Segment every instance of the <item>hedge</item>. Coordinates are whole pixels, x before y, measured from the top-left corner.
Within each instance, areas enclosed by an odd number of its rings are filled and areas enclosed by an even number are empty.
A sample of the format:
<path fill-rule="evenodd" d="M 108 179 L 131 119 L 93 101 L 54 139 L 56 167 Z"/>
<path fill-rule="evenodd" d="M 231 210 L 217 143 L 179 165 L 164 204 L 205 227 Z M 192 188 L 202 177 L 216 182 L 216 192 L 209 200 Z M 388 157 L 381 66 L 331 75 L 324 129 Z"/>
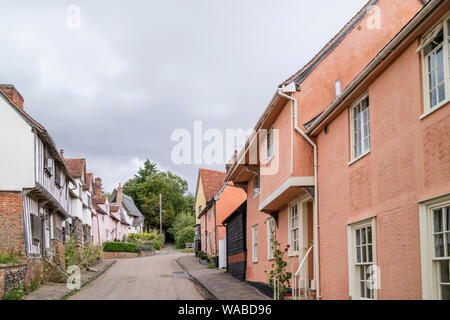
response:
<path fill-rule="evenodd" d="M 185 248 L 186 243 L 190 243 L 194 242 L 195 231 L 193 226 L 187 226 L 176 232 L 175 237 L 176 247 L 180 249 L 181 248 Z"/>
<path fill-rule="evenodd" d="M 106 252 L 126 252 L 135 253 L 139 250 L 136 243 L 118 242 L 104 242 L 103 245 L 103 251 Z"/>

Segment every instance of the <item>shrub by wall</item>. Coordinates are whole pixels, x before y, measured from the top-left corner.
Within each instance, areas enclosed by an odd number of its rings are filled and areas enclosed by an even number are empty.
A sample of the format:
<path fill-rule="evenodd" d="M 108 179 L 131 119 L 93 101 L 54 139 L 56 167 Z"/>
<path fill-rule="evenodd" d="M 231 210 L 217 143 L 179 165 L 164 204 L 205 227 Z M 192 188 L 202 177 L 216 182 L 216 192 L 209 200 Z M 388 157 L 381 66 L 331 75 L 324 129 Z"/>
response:
<path fill-rule="evenodd" d="M 138 251 L 138 247 L 136 243 L 118 242 L 104 242 L 103 245 L 103 251 L 106 252 L 126 252 L 135 253 Z"/>

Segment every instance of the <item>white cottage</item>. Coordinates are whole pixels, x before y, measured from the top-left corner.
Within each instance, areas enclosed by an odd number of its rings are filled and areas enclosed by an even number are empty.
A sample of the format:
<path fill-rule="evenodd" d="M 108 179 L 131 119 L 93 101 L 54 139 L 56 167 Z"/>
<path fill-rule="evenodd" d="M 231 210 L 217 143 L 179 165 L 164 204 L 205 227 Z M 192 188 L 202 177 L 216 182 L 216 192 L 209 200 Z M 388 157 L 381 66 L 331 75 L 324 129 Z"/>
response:
<path fill-rule="evenodd" d="M 0 250 L 5 251 L 14 250 L 24 253 L 29 258 L 40 258 L 47 255 L 54 255 L 58 247 L 64 241 L 64 236 L 67 231 L 65 222 L 70 215 L 69 183 L 75 183 L 54 142 L 44 127 L 24 111 L 22 95 L 11 85 L 0 85 L 0 148 L 1 152 L 0 163 Z"/>

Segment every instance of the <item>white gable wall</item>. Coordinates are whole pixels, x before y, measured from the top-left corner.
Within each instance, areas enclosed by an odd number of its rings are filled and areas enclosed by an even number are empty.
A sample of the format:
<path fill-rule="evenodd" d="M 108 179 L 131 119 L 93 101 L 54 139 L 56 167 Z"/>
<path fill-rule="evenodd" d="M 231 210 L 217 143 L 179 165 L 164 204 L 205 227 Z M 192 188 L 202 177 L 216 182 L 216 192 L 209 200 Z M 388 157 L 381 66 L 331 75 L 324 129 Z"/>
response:
<path fill-rule="evenodd" d="M 35 183 L 34 168 L 34 134 L 30 126 L 7 101 L 6 98 L 0 95 L 0 190 L 5 191 L 20 191 L 24 188 L 29 188 L 34 187 Z"/>

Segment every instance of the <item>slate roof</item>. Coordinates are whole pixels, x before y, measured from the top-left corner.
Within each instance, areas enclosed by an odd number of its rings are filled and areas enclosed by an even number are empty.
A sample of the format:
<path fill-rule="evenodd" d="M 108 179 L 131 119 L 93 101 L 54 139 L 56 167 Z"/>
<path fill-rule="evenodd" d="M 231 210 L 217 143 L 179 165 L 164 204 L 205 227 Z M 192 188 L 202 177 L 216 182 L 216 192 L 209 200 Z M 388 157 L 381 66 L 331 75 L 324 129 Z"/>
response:
<path fill-rule="evenodd" d="M 227 172 L 223 172 L 214 170 L 204 169 L 200 169 L 199 174 L 201 178 L 204 194 L 205 194 L 206 202 L 208 202 L 213 199 L 214 196 L 220 191 L 224 184 L 224 180 Z"/>
<path fill-rule="evenodd" d="M 123 194 L 122 204 L 127 210 L 129 215 L 135 217 L 140 218 L 144 218 L 144 217 L 140 211 L 136 206 L 133 200 L 129 195 Z M 110 203 L 116 203 L 117 191 L 118 190 L 114 189 L 111 195 Z"/>

